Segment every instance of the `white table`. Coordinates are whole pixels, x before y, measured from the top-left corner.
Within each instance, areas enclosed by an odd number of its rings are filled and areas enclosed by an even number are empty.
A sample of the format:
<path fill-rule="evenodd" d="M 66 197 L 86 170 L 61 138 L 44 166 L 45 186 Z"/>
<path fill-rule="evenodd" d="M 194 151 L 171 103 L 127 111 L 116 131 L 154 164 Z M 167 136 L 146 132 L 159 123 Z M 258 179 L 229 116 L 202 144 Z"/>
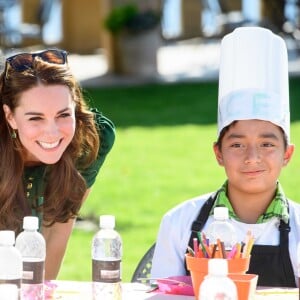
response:
<path fill-rule="evenodd" d="M 57 284 L 52 300 L 87 300 L 92 299 L 91 286 L 91 282 L 57 281 L 53 281 L 54 284 Z M 122 286 L 123 291 L 122 300 L 191 300 L 195 300 L 195 297 L 190 296 L 170 295 L 152 292 L 148 293 L 149 287 L 142 284 L 136 283 L 123 283 Z M 265 288 L 263 289 L 257 289 L 255 297 L 253 300 L 277 300 L 275 299 L 294 300 L 299 299 L 298 289 Z"/>
<path fill-rule="evenodd" d="M 52 282 L 58 285 L 54 292 L 52 299 L 69 300 L 87 300 L 92 299 L 91 286 L 90 282 L 59 281 L 58 281 L 54 281 Z M 195 298 L 190 296 L 172 295 L 160 294 L 162 293 L 149 292 L 149 287 L 142 284 L 136 283 L 122 283 L 122 300 L 145 300 L 149 299 L 154 300 L 178 300 L 189 299 L 194 300 Z"/>

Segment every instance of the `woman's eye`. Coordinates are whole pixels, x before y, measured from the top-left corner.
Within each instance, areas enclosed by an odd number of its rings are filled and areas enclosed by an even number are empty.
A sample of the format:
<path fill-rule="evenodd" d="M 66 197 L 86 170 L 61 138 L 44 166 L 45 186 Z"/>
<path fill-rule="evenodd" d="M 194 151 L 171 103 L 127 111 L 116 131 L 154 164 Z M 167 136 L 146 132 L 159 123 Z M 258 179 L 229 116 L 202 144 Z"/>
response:
<path fill-rule="evenodd" d="M 36 117 L 32 117 L 28 120 L 31 121 L 37 121 L 42 120 L 42 118 L 37 116 Z"/>
<path fill-rule="evenodd" d="M 70 116 L 70 113 L 62 113 L 64 114 L 60 114 L 59 117 L 62 118 L 66 118 Z"/>

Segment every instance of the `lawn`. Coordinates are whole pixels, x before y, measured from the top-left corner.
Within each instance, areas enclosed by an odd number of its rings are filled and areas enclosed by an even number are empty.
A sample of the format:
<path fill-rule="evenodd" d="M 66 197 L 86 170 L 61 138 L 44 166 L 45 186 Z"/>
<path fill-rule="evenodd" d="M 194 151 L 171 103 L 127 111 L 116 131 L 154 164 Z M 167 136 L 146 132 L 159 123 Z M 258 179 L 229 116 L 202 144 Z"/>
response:
<path fill-rule="evenodd" d="M 115 145 L 100 173 L 91 194 L 81 210 L 81 215 L 84 220 L 92 220 L 95 226 L 100 214 L 112 214 L 116 215 L 117 229 L 123 238 L 123 281 L 129 281 L 139 260 L 155 240 L 161 218 L 167 210 L 186 199 L 217 189 L 225 180 L 224 172 L 215 161 L 211 146 L 216 137 L 217 95 L 217 82 L 203 82 L 199 83 L 181 83 L 161 85 L 157 84 L 131 87 L 114 87 L 84 90 L 91 105 L 96 106 L 116 123 L 117 137 Z M 92 237 L 96 230 L 95 227 L 85 229 L 75 228 L 70 240 L 62 269 L 59 275 L 60 280 L 91 280 L 91 265 L 90 250 Z M 299 179 L 300 165 L 300 155 L 297 148 L 292 161 L 283 171 L 280 179 L 288 197 L 300 201 Z M 291 139 L 294 144 L 300 145 L 300 78 L 291 78 L 290 83 L 291 121 Z"/>

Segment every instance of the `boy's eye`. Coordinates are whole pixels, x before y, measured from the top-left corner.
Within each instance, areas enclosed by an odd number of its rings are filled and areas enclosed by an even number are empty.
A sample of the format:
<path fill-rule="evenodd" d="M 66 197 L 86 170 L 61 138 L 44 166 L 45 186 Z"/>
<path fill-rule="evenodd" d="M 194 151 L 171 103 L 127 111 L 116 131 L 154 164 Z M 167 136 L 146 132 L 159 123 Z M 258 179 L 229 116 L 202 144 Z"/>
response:
<path fill-rule="evenodd" d="M 239 148 L 243 146 L 239 143 L 234 143 L 233 145 L 232 143 L 230 147 L 235 148 Z"/>
<path fill-rule="evenodd" d="M 262 146 L 265 147 L 273 147 L 274 145 L 274 144 L 267 142 L 265 143 L 263 143 Z"/>

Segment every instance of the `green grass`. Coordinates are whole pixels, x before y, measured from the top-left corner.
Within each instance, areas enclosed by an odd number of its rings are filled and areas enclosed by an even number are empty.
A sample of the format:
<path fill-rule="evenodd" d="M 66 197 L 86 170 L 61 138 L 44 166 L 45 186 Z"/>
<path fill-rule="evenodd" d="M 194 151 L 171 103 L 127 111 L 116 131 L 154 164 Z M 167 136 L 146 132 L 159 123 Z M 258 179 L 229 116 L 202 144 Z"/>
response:
<path fill-rule="evenodd" d="M 187 83 L 164 85 L 150 85 L 131 87 L 115 87 L 87 90 L 86 95 L 102 112 L 113 120 L 117 128 L 117 140 L 100 173 L 90 196 L 82 208 L 81 215 L 85 218 L 97 219 L 100 214 L 116 214 L 117 228 L 123 239 L 123 281 L 129 281 L 140 258 L 155 240 L 161 218 L 167 210 L 186 199 L 217 189 L 225 180 L 224 170 L 218 166 L 213 155 L 212 145 L 216 137 L 217 83 L 212 82 L 204 83 Z M 90 250 L 92 237 L 95 231 L 85 231 L 76 228 L 71 237 L 59 279 L 72 280 L 91 280 L 91 265 Z M 300 157 L 297 147 L 292 161 L 282 172 L 281 181 L 288 197 L 300 201 L 299 179 Z M 291 112 L 291 138 L 293 143 L 300 146 L 300 78 L 292 78 L 290 82 Z"/>

